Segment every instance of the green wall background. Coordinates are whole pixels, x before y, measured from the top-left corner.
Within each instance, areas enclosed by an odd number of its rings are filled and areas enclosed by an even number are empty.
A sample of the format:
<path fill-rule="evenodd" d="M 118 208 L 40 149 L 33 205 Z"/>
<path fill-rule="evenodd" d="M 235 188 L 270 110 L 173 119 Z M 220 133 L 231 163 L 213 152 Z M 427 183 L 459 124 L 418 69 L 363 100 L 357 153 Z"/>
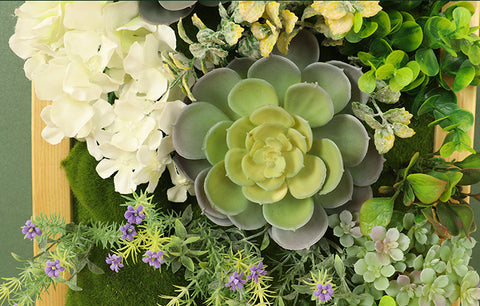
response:
<path fill-rule="evenodd" d="M 13 34 L 16 21 L 14 17 L 14 9 L 24 1 L 0 1 L 0 122 L 0 278 L 17 276 L 19 264 L 9 254 L 13 252 L 26 256 L 32 254 L 32 245 L 30 241 L 22 238 L 21 227 L 31 216 L 31 178 L 30 101 L 30 82 L 25 78 L 23 70 L 23 60 L 19 58 L 9 49 L 8 42 L 9 37 Z M 470 264 L 480 271 L 480 243 L 476 248 Z M 477 120 L 475 135 L 475 149 L 480 151 L 480 120 Z M 476 219 L 480 221 L 480 203 L 473 201 Z M 480 184 L 473 188 L 473 192 L 480 192 Z M 473 236 L 480 242 L 480 230 Z M 477 107 L 477 118 L 480 118 L 480 107 Z"/>

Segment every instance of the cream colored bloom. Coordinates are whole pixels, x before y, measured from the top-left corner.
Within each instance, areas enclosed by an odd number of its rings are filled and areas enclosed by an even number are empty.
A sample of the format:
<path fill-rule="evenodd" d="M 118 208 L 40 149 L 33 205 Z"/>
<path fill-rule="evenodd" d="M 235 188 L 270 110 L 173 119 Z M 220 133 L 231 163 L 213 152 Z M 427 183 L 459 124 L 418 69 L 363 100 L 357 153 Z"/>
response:
<path fill-rule="evenodd" d="M 354 21 L 354 17 L 356 12 L 360 13 L 362 17 L 371 17 L 377 14 L 382 9 L 378 3 L 380 1 L 314 1 L 311 6 L 314 10 L 324 17 L 325 23 L 329 28 L 332 35 L 342 35 L 347 33 L 352 28 Z"/>

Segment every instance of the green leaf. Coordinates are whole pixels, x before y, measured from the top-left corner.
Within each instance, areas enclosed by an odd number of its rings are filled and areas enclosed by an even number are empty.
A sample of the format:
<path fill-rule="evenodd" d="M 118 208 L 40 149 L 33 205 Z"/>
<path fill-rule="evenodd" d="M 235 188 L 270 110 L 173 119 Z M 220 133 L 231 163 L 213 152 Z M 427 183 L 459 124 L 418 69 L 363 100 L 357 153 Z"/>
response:
<path fill-rule="evenodd" d="M 25 262 L 30 260 L 30 259 L 19 255 L 15 253 L 11 252 L 11 255 L 16 261 L 21 262 Z"/>
<path fill-rule="evenodd" d="M 183 239 L 187 236 L 187 232 L 184 226 L 179 219 L 175 219 L 175 235 L 182 239 Z"/>
<path fill-rule="evenodd" d="M 403 204 L 406 206 L 410 206 L 415 200 L 415 195 L 412 187 L 408 184 L 406 184 L 406 185 L 403 196 Z"/>
<path fill-rule="evenodd" d="M 479 65 L 480 63 L 480 46 L 477 44 L 473 44 L 469 49 L 467 54 L 470 61 L 473 65 Z"/>
<path fill-rule="evenodd" d="M 469 10 L 463 7 L 458 7 L 453 10 L 453 19 L 456 25 L 457 30 L 461 29 L 462 28 L 469 27 L 470 20 L 472 15 Z"/>
<path fill-rule="evenodd" d="M 457 146 L 455 142 L 447 142 L 443 144 L 440 150 L 440 155 L 443 157 L 448 157 L 454 153 L 456 149 L 456 145 Z"/>
<path fill-rule="evenodd" d="M 88 268 L 92 273 L 97 274 L 104 274 L 104 271 L 102 269 L 92 262 L 88 260 L 87 263 Z"/>
<path fill-rule="evenodd" d="M 382 226 L 386 227 L 389 223 L 393 213 L 393 208 L 394 200 L 391 198 L 373 198 L 364 202 L 360 210 L 360 225 L 361 231 L 364 235 L 369 236 L 371 229 L 375 226 Z"/>
<path fill-rule="evenodd" d="M 335 253 L 334 262 L 334 267 L 337 274 L 341 279 L 345 277 L 345 266 L 342 259 L 336 254 Z"/>
<path fill-rule="evenodd" d="M 480 153 L 477 152 L 477 153 L 469 155 L 466 158 L 459 162 L 454 162 L 455 166 L 462 168 L 480 168 Z"/>
<path fill-rule="evenodd" d="M 424 204 L 430 204 L 438 200 L 444 191 L 447 184 L 447 182 L 426 174 L 420 173 L 415 173 L 407 176 L 407 180 L 411 185 L 417 198 Z"/>
<path fill-rule="evenodd" d="M 438 74 L 440 68 L 439 65 L 437 58 L 433 50 L 429 48 L 427 49 L 423 48 L 416 51 L 415 55 L 415 59 L 416 61 L 419 65 L 422 72 L 429 76 L 434 76 Z"/>
<path fill-rule="evenodd" d="M 401 13 L 399 11 L 393 10 L 388 12 L 391 24 L 391 33 L 394 33 L 399 30 L 401 26 L 403 21 L 403 17 Z"/>
<path fill-rule="evenodd" d="M 190 39 L 186 33 L 186 32 L 183 25 L 182 18 L 180 18 L 177 25 L 178 34 L 182 40 L 188 44 L 193 44 L 194 42 Z"/>
<path fill-rule="evenodd" d="M 377 39 L 373 40 L 369 48 L 369 53 L 366 54 L 368 54 L 375 59 L 380 60 L 386 57 L 393 51 L 391 46 L 390 45 L 386 40 L 382 39 Z M 362 52 L 359 52 L 359 57 Z"/>
<path fill-rule="evenodd" d="M 260 248 L 261 251 L 265 250 L 269 245 L 270 243 L 270 236 L 266 231 L 265 234 L 264 234 Z"/>
<path fill-rule="evenodd" d="M 396 69 L 395 68 L 392 64 L 385 64 L 381 66 L 376 70 L 375 75 L 377 79 L 382 80 L 390 78 L 394 73 Z"/>
<path fill-rule="evenodd" d="M 66 283 L 71 290 L 76 291 L 81 291 L 84 290 L 75 284 L 71 282 L 67 281 L 66 282 Z"/>
<path fill-rule="evenodd" d="M 188 205 L 182 213 L 181 219 L 183 225 L 186 225 L 191 222 L 191 221 L 193 217 L 193 211 L 191 205 Z"/>
<path fill-rule="evenodd" d="M 363 22 L 363 18 L 361 14 L 362 13 L 356 12 L 354 16 L 354 20 L 353 31 L 356 33 L 358 33 L 360 30 L 362 26 Z"/>
<path fill-rule="evenodd" d="M 180 259 L 180 261 L 184 267 L 188 270 L 192 272 L 194 272 L 194 265 L 193 260 L 189 257 L 185 256 L 181 256 Z"/>
<path fill-rule="evenodd" d="M 475 184 L 479 182 L 480 182 L 480 169 L 476 168 L 465 168 L 461 170 L 463 176 L 458 185 L 466 186 Z"/>
<path fill-rule="evenodd" d="M 389 296 L 383 296 L 380 301 L 379 304 L 379 306 L 397 306 L 396 300 Z"/>
<path fill-rule="evenodd" d="M 451 123 L 456 125 L 457 128 L 464 132 L 466 132 L 470 130 L 473 126 L 474 122 L 474 118 L 473 114 L 469 111 L 464 109 L 458 109 L 448 115 L 448 119 Z"/>
<path fill-rule="evenodd" d="M 462 226 L 461 228 L 465 235 L 467 236 L 474 231 L 475 225 L 474 217 L 474 213 L 471 206 L 468 204 L 459 204 L 457 205 L 451 205 L 450 207 L 456 214 L 457 215 Z"/>
<path fill-rule="evenodd" d="M 445 226 L 449 233 L 454 236 L 458 235 L 460 232 L 459 224 L 457 222 L 456 214 L 453 212 L 448 204 L 440 202 L 436 207 L 436 212 L 438 220 L 441 225 Z"/>
<path fill-rule="evenodd" d="M 372 93 L 375 89 L 376 87 L 375 70 L 370 70 L 362 75 L 359 79 L 358 81 L 358 85 L 360 89 L 360 90 L 366 93 Z"/>
<path fill-rule="evenodd" d="M 201 239 L 201 237 L 199 236 L 195 236 L 187 238 L 184 242 L 185 246 L 187 244 L 189 244 L 193 243 Z"/>
<path fill-rule="evenodd" d="M 400 50 L 395 50 L 388 55 L 385 61 L 385 63 L 389 63 L 398 68 L 405 66 L 408 61 L 408 56 L 404 51 Z"/>
<path fill-rule="evenodd" d="M 394 74 L 394 78 L 390 79 L 389 84 L 390 88 L 394 91 L 399 91 L 409 84 L 413 79 L 413 72 L 410 68 L 406 67 L 405 67 L 398 69 Z"/>
<path fill-rule="evenodd" d="M 475 69 L 473 65 L 468 61 L 467 61 L 462 64 L 455 77 L 454 82 L 452 88 L 453 91 L 457 92 L 463 89 L 469 85 L 473 80 L 475 76 Z"/>
<path fill-rule="evenodd" d="M 456 171 L 448 172 L 437 172 L 435 171 L 428 174 L 432 175 L 432 176 L 442 180 L 447 181 L 447 184 L 444 191 L 440 197 L 440 201 L 445 202 L 447 202 L 450 198 L 452 194 L 453 189 L 458 183 L 461 179 L 463 175 L 461 172 L 454 172 Z"/>
<path fill-rule="evenodd" d="M 392 37 L 391 41 L 392 45 L 403 51 L 410 52 L 415 50 L 419 47 L 422 42 L 423 38 L 423 34 L 422 29 L 415 21 L 407 21 L 402 24 L 400 28 Z"/>
<path fill-rule="evenodd" d="M 443 225 L 439 223 L 435 209 L 432 207 L 428 207 L 421 210 L 426 219 L 433 225 L 435 229 L 435 233 L 441 237 L 444 237 L 448 235 L 448 231 L 446 227 Z"/>
<path fill-rule="evenodd" d="M 378 28 L 377 29 L 373 35 L 376 37 L 380 38 L 384 37 L 390 33 L 391 29 L 391 24 L 389 15 L 384 11 L 383 10 L 374 15 L 370 20 L 377 23 L 378 24 Z"/>

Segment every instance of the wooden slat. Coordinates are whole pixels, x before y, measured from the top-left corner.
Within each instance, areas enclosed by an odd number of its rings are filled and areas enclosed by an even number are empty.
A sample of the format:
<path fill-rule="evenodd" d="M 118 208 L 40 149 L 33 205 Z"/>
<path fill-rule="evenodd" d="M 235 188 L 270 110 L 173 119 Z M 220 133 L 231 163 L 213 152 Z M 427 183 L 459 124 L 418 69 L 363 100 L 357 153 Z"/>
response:
<path fill-rule="evenodd" d="M 60 212 L 67 222 L 71 222 L 71 195 L 69 186 L 64 169 L 61 168 L 60 163 L 68 154 L 70 149 L 70 142 L 67 138 L 57 145 L 52 145 L 46 142 L 41 136 L 41 132 L 45 126 L 45 124 L 40 117 L 41 111 L 49 102 L 36 99 L 37 98 L 32 84 L 32 116 L 31 123 L 32 129 L 31 133 L 32 141 L 32 216 L 38 215 L 42 212 L 48 215 Z M 52 286 L 48 292 L 44 294 L 41 301 L 37 301 L 36 306 L 61 306 L 65 305 L 65 298 L 68 287 L 64 284 L 59 284 L 54 291 Z M 39 247 L 35 243 L 34 248 L 35 255 L 39 252 Z"/>

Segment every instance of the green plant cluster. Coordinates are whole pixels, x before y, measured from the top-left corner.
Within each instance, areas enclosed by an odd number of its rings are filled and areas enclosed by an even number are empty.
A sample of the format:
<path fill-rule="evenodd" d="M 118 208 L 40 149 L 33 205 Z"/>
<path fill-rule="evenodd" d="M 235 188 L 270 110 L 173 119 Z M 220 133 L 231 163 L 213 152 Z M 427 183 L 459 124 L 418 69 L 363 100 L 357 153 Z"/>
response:
<path fill-rule="evenodd" d="M 476 230 L 472 207 L 465 198 L 470 194 L 463 192 L 462 187 L 480 182 L 479 170 L 480 166 L 480 157 L 479 153 L 470 155 L 461 161 L 449 162 L 440 157 L 434 156 L 421 156 L 416 152 L 406 168 L 401 170 L 393 186 L 380 186 L 380 193 L 393 195 L 386 197 L 376 197 L 366 201 L 360 211 L 361 232 L 366 236 L 374 226 L 386 226 L 390 224 L 396 210 L 401 211 L 408 211 L 425 217 L 434 227 L 436 232 L 444 239 L 454 236 L 465 236 L 470 238 L 469 234 Z"/>
<path fill-rule="evenodd" d="M 438 125 L 449 133 L 439 153 L 443 156 L 449 156 L 455 151 L 473 151 L 470 139 L 466 133 L 473 125 L 473 115 L 468 111 L 462 109 L 458 106 L 455 93 L 469 86 L 480 85 L 480 38 L 474 33 L 479 27 L 470 27 L 470 21 L 476 9 L 468 2 L 456 2 L 443 11 L 441 9 L 449 1 L 411 1 L 403 5 L 393 4 L 389 6 L 387 1 L 383 3 L 388 6 L 375 16 L 366 20 L 357 33 L 353 28 L 345 38 L 350 43 L 341 50 L 347 54 L 355 55 L 361 63 L 370 69 L 359 79 L 359 86 L 362 91 L 372 93 L 378 101 L 391 104 L 397 102 L 401 92 L 415 96 L 411 111 L 416 116 L 430 113 L 435 119 L 430 125 Z M 444 76 L 449 76 L 454 79 L 449 85 Z"/>

